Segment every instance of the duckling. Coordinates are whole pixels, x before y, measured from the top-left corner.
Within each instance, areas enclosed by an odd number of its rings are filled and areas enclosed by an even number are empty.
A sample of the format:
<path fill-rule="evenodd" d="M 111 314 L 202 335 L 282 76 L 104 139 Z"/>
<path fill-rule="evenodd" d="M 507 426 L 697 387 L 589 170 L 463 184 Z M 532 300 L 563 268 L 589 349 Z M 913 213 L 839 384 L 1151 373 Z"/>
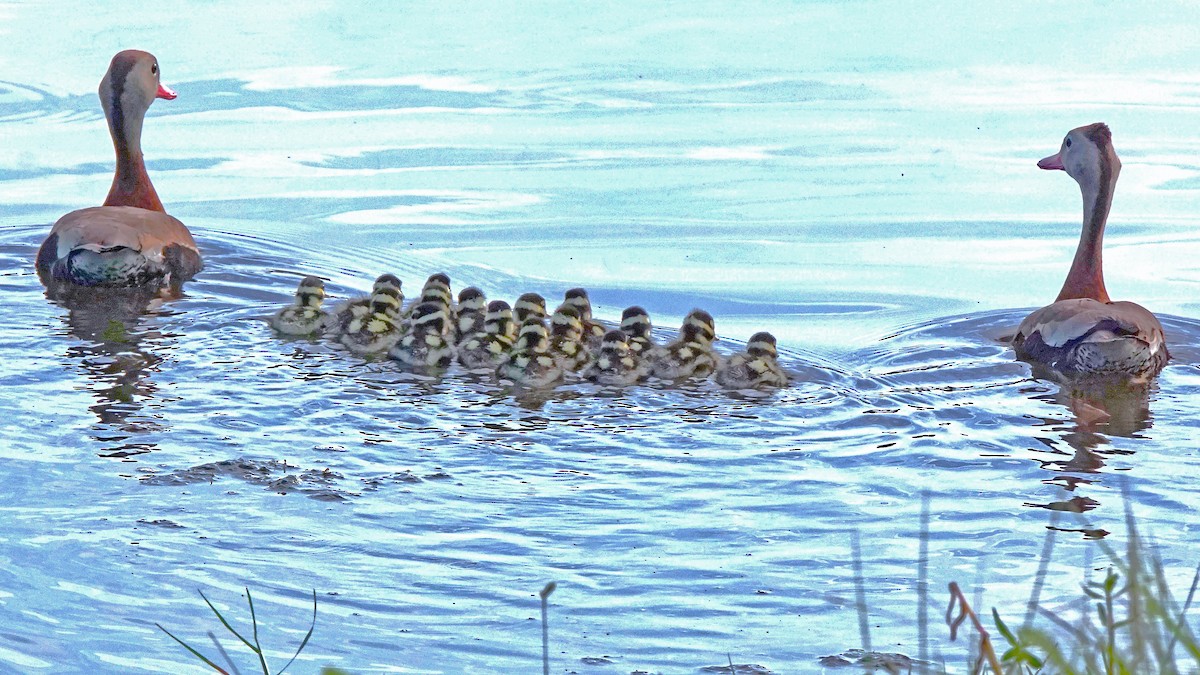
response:
<path fill-rule="evenodd" d="M 640 366 L 638 357 L 631 349 L 626 333 L 619 329 L 614 329 L 607 332 L 594 359 L 583 372 L 583 378 L 605 385 L 613 385 L 620 386 L 632 384 L 642 379 L 643 370 Z"/>
<path fill-rule="evenodd" d="M 544 297 L 537 293 L 532 292 L 523 294 L 519 297 L 513 307 L 513 313 L 515 321 L 517 325 L 522 325 L 527 319 L 532 318 L 544 319 L 548 317 L 546 303 Z"/>
<path fill-rule="evenodd" d="M 715 339 L 715 322 L 708 312 L 695 308 L 685 319 L 680 330 L 680 337 L 662 349 L 653 367 L 653 374 L 658 378 L 671 380 L 691 377 L 700 378 L 706 377 L 714 371 L 718 364 L 718 358 L 712 348 L 712 343 Z"/>
<path fill-rule="evenodd" d="M 421 293 L 405 312 L 404 317 L 408 319 L 416 307 L 426 302 L 437 302 L 446 308 L 448 316 L 452 316 L 453 308 L 453 297 L 450 287 L 450 278 L 444 273 L 436 273 L 429 276 L 422 288 Z"/>
<path fill-rule="evenodd" d="M 573 288 L 565 292 L 563 306 L 569 306 L 575 308 L 580 317 L 586 342 L 591 346 L 597 346 L 603 338 L 606 332 L 604 326 L 594 321 L 592 315 L 592 308 L 587 291 L 582 288 Z"/>
<path fill-rule="evenodd" d="M 467 337 L 484 330 L 485 312 L 488 303 L 485 295 L 479 288 L 472 286 L 462 290 L 458 296 L 457 310 L 455 316 L 455 341 L 460 342 Z"/>
<path fill-rule="evenodd" d="M 437 302 L 424 302 L 413 308 L 410 317 L 410 329 L 389 351 L 389 356 L 414 369 L 447 368 L 454 358 L 454 349 L 447 339 L 449 318 L 443 306 Z"/>
<path fill-rule="evenodd" d="M 770 332 L 758 332 L 750 338 L 745 352 L 737 354 L 731 357 L 717 369 L 715 376 L 716 381 L 723 386 L 732 389 L 743 389 L 767 387 L 785 387 L 788 383 L 788 378 L 778 363 L 777 345 L 775 337 Z"/>
<path fill-rule="evenodd" d="M 296 291 L 294 303 L 278 311 L 269 322 L 279 332 L 288 335 L 310 335 L 319 331 L 328 314 L 320 307 L 325 296 L 323 280 L 315 276 L 307 276 L 300 283 Z"/>
<path fill-rule="evenodd" d="M 581 317 L 573 307 L 564 304 L 556 310 L 551 320 L 549 353 L 555 357 L 564 371 L 576 371 L 586 365 L 590 359 L 589 353 L 583 341 L 584 333 Z"/>
<path fill-rule="evenodd" d="M 386 351 L 399 340 L 402 332 L 399 319 L 400 305 L 399 291 L 395 288 L 385 287 L 373 293 L 369 312 L 350 321 L 345 330 L 339 337 L 340 342 L 352 352 L 361 355 L 367 355 Z"/>
<path fill-rule="evenodd" d="M 398 299 L 402 305 L 404 299 L 401 280 L 393 274 L 385 273 L 376 278 L 373 286 L 371 295 L 363 296 L 344 301 L 335 306 L 329 314 L 323 327 L 323 332 L 329 337 L 333 337 L 345 331 L 350 322 L 355 318 L 364 316 L 370 312 L 371 296 L 383 288 L 392 288 L 396 290 Z"/>
<path fill-rule="evenodd" d="M 484 330 L 467 336 L 459 343 L 457 352 L 459 362 L 469 369 L 494 368 L 507 358 L 508 352 L 512 350 L 515 334 L 515 330 L 513 326 L 511 309 L 507 302 L 500 300 L 489 302 L 484 324 Z"/>
<path fill-rule="evenodd" d="M 651 320 L 646 310 L 639 306 L 632 306 L 625 309 L 622 314 L 620 329 L 626 333 L 630 350 L 637 358 L 644 375 L 648 375 L 660 348 L 653 340 Z"/>
<path fill-rule="evenodd" d="M 489 303 L 484 323 L 484 331 L 505 336 L 514 344 L 518 334 L 518 327 L 514 320 L 512 311 L 507 302 L 500 300 Z"/>
<path fill-rule="evenodd" d="M 518 385 L 533 387 L 544 387 L 559 381 L 563 376 L 563 372 L 556 359 L 547 352 L 549 344 L 548 334 L 545 324 L 542 320 L 529 320 L 523 326 L 513 352 L 497 367 L 497 375 Z"/>

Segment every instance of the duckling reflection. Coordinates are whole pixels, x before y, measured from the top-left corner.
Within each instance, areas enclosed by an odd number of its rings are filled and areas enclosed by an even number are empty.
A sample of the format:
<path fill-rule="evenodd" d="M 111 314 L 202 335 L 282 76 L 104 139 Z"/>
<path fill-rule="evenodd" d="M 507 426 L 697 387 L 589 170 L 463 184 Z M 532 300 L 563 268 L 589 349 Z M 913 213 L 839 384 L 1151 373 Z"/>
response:
<path fill-rule="evenodd" d="M 100 456 L 123 457 L 151 451 L 157 446 L 153 443 L 135 440 L 141 435 L 162 430 L 162 426 L 154 417 L 143 414 L 143 402 L 156 396 L 157 387 L 151 378 L 164 358 L 148 349 L 149 344 L 161 345 L 162 332 L 140 327 L 142 316 L 159 311 L 165 299 L 171 296 L 156 289 L 141 288 L 113 289 L 76 288 L 47 290 L 49 299 L 68 310 L 64 318 L 69 334 L 81 341 L 66 351 L 68 361 L 82 365 L 96 403 L 88 407 L 98 418 L 91 435 L 105 446 Z"/>

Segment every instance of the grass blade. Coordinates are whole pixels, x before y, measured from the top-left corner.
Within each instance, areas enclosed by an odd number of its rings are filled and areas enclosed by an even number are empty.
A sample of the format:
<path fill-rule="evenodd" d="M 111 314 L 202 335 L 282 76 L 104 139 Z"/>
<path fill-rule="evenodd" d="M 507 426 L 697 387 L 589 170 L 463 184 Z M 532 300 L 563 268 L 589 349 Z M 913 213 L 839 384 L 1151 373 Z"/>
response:
<path fill-rule="evenodd" d="M 236 631 L 220 612 L 203 593 L 203 591 L 198 591 L 199 593 L 211 610 L 217 617 L 225 628 L 252 650 L 257 651 L 254 644 L 253 644 Z"/>
<path fill-rule="evenodd" d="M 259 642 L 257 621 L 251 593 L 247 587 L 245 587 L 246 594 L 251 615 L 254 644 L 253 649 L 258 656 L 264 675 L 271 675 Z"/>
<path fill-rule="evenodd" d="M 176 636 L 159 624 L 155 623 L 157 627 L 174 640 L 206 664 L 218 672 L 224 675 L 231 675 L 226 671 L 185 642 Z"/>
<path fill-rule="evenodd" d="M 307 644 L 314 631 L 317 612 L 317 598 L 315 588 L 312 592 L 313 600 L 313 615 L 311 624 L 309 629 L 293 656 L 284 667 L 279 670 L 277 675 L 282 675 L 287 669 L 296 659 Z"/>

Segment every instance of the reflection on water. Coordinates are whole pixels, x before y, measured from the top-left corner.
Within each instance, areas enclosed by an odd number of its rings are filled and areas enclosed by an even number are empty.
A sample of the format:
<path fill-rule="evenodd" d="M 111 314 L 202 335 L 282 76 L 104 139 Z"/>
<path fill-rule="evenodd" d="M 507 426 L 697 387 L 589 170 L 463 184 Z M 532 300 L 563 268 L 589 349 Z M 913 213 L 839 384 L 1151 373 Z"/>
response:
<path fill-rule="evenodd" d="M 138 440 L 149 432 L 163 431 L 162 420 L 145 412 L 147 402 L 158 398 L 158 388 L 151 377 L 157 372 L 166 354 L 157 352 L 168 349 L 160 331 L 142 326 L 144 316 L 163 312 L 164 303 L 172 298 L 172 293 L 155 289 L 94 289 L 51 282 L 47 285 L 46 296 L 66 310 L 65 321 L 69 334 L 78 341 L 66 350 L 67 361 L 81 366 L 96 400 L 89 408 L 100 421 L 93 429 L 93 437 L 100 443 L 99 454 L 103 457 L 122 458 L 151 451 L 156 444 Z"/>

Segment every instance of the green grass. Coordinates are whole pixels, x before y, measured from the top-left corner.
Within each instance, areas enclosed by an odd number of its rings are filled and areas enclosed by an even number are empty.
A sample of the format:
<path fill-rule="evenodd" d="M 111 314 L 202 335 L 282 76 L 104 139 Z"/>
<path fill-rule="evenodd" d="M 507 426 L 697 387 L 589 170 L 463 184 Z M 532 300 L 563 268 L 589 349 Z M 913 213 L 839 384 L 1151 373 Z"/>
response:
<path fill-rule="evenodd" d="M 272 675 L 259 638 L 257 618 L 251 593 L 246 587 L 245 594 L 249 608 L 251 623 L 251 638 L 248 639 L 236 630 L 226 618 L 200 590 L 198 592 L 210 609 L 227 631 L 235 637 L 257 657 L 257 664 L 264 675 Z M 212 630 L 206 633 L 229 669 L 228 671 L 187 642 L 176 636 L 160 624 L 156 623 L 157 627 L 182 646 L 195 657 L 216 671 L 225 675 L 230 675 L 231 670 L 235 675 L 240 672 Z M 282 675 L 293 663 L 308 643 L 315 628 L 317 607 L 316 592 L 314 588 L 313 592 L 313 612 L 312 621 L 308 630 L 291 659 L 279 671 L 274 671 L 274 675 Z"/>

